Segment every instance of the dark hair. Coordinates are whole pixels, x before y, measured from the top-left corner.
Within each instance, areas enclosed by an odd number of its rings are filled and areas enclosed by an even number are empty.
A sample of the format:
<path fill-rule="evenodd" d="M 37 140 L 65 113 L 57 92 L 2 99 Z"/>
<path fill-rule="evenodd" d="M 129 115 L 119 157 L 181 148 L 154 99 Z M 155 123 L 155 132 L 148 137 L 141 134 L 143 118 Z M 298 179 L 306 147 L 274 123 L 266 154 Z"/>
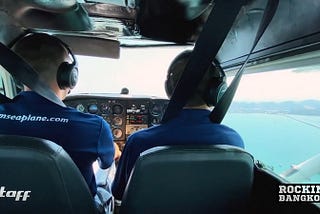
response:
<path fill-rule="evenodd" d="M 175 57 L 171 63 L 168 69 L 165 84 L 165 90 L 167 94 L 167 95 L 170 99 L 172 95 L 175 88 L 188 61 L 192 51 L 190 50 L 185 50 Z M 178 65 L 180 64 L 181 66 Z"/>
<path fill-rule="evenodd" d="M 167 73 L 167 78 L 165 82 L 165 89 L 168 97 L 171 98 L 171 97 L 176 86 L 184 70 L 191 55 L 192 51 L 193 50 L 185 50 L 174 58 L 169 67 Z M 189 99 L 187 103 L 187 106 L 197 106 L 207 104 L 208 106 L 208 103 L 205 97 L 206 97 L 207 91 L 209 89 L 208 85 L 212 82 L 212 78 L 215 77 L 219 77 L 220 70 L 218 70 L 219 68 L 212 65 L 208 69 L 198 87 L 194 93 Z"/>

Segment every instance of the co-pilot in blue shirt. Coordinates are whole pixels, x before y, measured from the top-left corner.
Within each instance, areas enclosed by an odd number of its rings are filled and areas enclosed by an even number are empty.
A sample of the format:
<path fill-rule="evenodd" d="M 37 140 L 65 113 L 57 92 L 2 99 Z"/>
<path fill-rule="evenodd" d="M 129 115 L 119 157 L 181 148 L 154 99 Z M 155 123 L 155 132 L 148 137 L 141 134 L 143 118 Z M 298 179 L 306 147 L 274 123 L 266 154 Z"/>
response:
<path fill-rule="evenodd" d="M 244 148 L 244 144 L 243 141 L 238 133 L 229 127 L 219 124 L 212 123 L 209 118 L 210 111 L 202 109 L 184 109 L 177 117 L 172 119 L 163 125 L 156 126 L 143 130 L 137 132 L 129 136 L 121 156 L 112 186 L 112 192 L 115 198 L 121 200 L 127 183 L 132 169 L 141 152 L 156 146 L 171 145 L 194 145 L 195 143 L 205 145 L 223 144 L 236 146 Z"/>
<path fill-rule="evenodd" d="M 94 173 L 92 167 L 92 163 L 99 158 L 100 168 L 107 168 L 112 164 L 114 156 L 114 146 L 111 131 L 109 126 L 101 117 L 94 115 L 79 112 L 75 109 L 67 107 L 62 107 L 53 103 L 34 92 L 29 91 L 21 93 L 14 98 L 12 102 L 0 105 L 0 134 L 19 135 L 29 136 L 47 139 L 52 141 L 62 146 L 71 157 L 80 170 L 86 181 L 91 191 L 92 195 L 96 195 L 96 183 Z"/>

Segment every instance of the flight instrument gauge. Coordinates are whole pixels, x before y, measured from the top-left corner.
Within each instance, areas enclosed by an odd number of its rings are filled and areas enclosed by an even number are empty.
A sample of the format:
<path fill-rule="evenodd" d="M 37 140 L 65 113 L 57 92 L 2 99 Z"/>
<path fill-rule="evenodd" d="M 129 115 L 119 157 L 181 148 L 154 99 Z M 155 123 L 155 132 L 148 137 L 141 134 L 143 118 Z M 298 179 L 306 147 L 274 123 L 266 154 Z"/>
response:
<path fill-rule="evenodd" d="M 122 137 L 123 133 L 121 129 L 117 128 L 116 128 L 112 130 L 112 132 L 114 139 L 118 139 Z"/>
<path fill-rule="evenodd" d="M 123 111 L 123 107 L 119 104 L 115 104 L 112 108 L 112 113 L 115 114 L 122 114 Z"/>
<path fill-rule="evenodd" d="M 121 126 L 123 123 L 123 121 L 121 117 L 116 116 L 116 117 L 113 118 L 113 120 L 112 124 L 116 126 Z"/>
<path fill-rule="evenodd" d="M 96 104 L 90 104 L 88 107 L 88 112 L 92 114 L 96 114 L 98 112 L 98 108 Z"/>
<path fill-rule="evenodd" d="M 78 104 L 76 107 L 77 110 L 81 112 L 84 112 L 85 110 L 85 106 L 84 108 L 83 104 Z"/>

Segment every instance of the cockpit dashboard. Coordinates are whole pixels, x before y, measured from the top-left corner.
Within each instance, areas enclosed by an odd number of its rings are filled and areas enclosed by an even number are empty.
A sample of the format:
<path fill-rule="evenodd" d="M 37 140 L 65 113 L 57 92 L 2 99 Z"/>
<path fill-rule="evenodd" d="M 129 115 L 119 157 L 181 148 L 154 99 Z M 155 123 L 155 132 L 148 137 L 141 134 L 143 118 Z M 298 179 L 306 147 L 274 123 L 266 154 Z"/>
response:
<path fill-rule="evenodd" d="M 81 112 L 99 115 L 110 124 L 114 141 L 114 142 L 118 144 L 121 151 L 126 141 L 127 137 L 136 131 L 150 127 L 159 124 L 165 111 L 169 101 L 168 99 L 146 96 L 118 95 L 120 94 L 73 94 L 75 95 L 70 95 L 63 101 L 67 106 L 75 108 Z"/>

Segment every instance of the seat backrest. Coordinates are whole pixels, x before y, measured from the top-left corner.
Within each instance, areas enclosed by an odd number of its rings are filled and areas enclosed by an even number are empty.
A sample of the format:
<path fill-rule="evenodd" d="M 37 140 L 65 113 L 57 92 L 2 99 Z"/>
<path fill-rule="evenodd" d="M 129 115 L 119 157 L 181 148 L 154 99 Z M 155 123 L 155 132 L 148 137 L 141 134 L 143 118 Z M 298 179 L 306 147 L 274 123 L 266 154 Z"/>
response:
<path fill-rule="evenodd" d="M 50 141 L 38 138 L 18 136 L 0 135 L 0 213 L 63 213 L 67 214 L 74 213 L 96 213 L 96 208 L 94 204 L 93 198 L 85 181 L 79 170 L 70 157 L 62 147 Z"/>
<path fill-rule="evenodd" d="M 174 146 L 156 147 L 148 150 L 140 155 L 131 174 L 128 184 L 125 191 L 120 209 L 121 214 L 128 213 L 132 214 L 157 213 L 220 213 L 247 213 L 253 180 L 254 164 L 253 157 L 248 153 L 241 149 L 231 146 L 220 145 L 218 146 Z"/>

